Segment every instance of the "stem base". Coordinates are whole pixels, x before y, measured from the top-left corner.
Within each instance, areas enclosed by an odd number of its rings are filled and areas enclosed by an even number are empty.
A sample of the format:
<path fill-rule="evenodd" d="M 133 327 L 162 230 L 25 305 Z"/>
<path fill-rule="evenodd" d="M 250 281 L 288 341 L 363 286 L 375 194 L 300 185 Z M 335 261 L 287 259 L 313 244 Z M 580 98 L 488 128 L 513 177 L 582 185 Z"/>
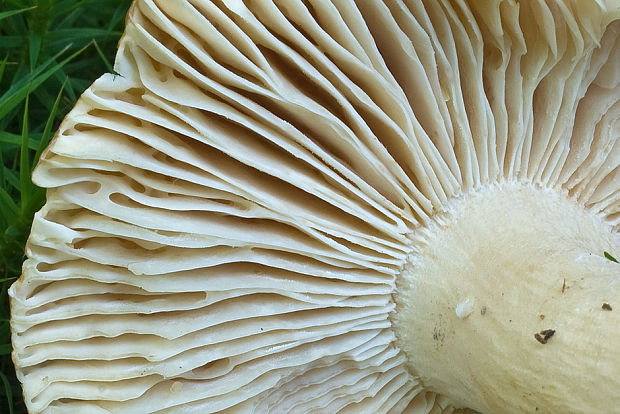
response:
<path fill-rule="evenodd" d="M 620 350 L 620 266 L 604 257 L 604 251 L 617 257 L 620 250 L 620 237 L 604 219 L 556 191 L 524 184 L 503 183 L 485 188 L 452 201 L 446 212 L 438 215 L 432 224 L 416 232 L 412 239 L 415 249 L 397 282 L 396 308 L 393 318 L 398 344 L 407 355 L 411 371 L 429 388 L 450 398 L 455 406 L 471 408 L 486 413 L 564 412 L 571 413 L 614 412 L 620 403 Z"/>

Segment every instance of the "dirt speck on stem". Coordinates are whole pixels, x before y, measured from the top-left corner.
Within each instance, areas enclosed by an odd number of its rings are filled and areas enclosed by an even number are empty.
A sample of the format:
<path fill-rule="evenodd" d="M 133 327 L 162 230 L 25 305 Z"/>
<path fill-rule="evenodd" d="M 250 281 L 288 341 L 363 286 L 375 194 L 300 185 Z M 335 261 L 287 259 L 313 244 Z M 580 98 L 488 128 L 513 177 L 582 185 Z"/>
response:
<path fill-rule="evenodd" d="M 534 335 L 535 339 L 542 344 L 546 344 L 551 337 L 553 337 L 556 331 L 551 329 L 547 329 L 539 332 Z"/>

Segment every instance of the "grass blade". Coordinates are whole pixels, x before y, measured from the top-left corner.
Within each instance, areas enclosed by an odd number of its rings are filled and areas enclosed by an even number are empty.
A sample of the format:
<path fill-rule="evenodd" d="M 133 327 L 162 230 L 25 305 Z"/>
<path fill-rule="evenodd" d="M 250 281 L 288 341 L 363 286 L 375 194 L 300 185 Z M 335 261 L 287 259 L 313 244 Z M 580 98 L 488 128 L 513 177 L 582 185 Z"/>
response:
<path fill-rule="evenodd" d="M 13 401 L 13 395 L 10 382 L 4 373 L 0 372 L 0 378 L 2 381 L 8 406 L 9 412 L 9 414 L 13 414 L 14 412 Z"/>
<path fill-rule="evenodd" d="M 0 279 L 0 282 L 12 282 L 16 280 L 17 278 L 17 276 L 12 277 L 4 278 Z"/>
<path fill-rule="evenodd" d="M 34 158 L 35 164 L 37 163 L 43 151 L 47 145 L 52 135 L 52 129 L 63 91 L 67 82 L 67 77 L 61 87 L 58 93 L 51 110 L 47 120 Z"/>
<path fill-rule="evenodd" d="M 606 251 L 604 251 L 604 257 L 609 260 L 616 263 L 619 263 L 618 260 L 609 253 Z"/>
<path fill-rule="evenodd" d="M 30 175 L 31 174 L 28 143 L 29 143 L 28 122 L 29 99 L 30 95 L 27 93 L 25 102 L 22 126 L 22 138 L 20 152 L 20 178 L 21 200 L 22 209 L 25 208 L 28 204 L 30 196 L 31 186 L 32 185 Z"/>
<path fill-rule="evenodd" d="M 1 83 L 4 73 L 8 60 L 9 55 L 7 54 L 0 64 L 0 81 Z"/>
<path fill-rule="evenodd" d="M 15 220 L 15 218 L 19 216 L 19 210 L 12 198 L 4 188 L 0 187 L 0 212 L 5 219 L 7 223 Z"/>
<path fill-rule="evenodd" d="M 25 96 L 20 94 L 20 91 L 27 90 L 32 83 L 33 80 L 38 76 L 59 57 L 72 45 L 67 45 L 67 46 L 43 63 L 34 71 L 29 74 L 21 61 L 18 63 L 18 67 L 14 75 L 14 79 L 19 79 L 18 81 L 14 81 L 10 88 L 0 96 L 0 108 L 3 112 L 0 116 L 0 120 L 11 110 L 21 102 Z"/>
<path fill-rule="evenodd" d="M 2 166 L 3 178 L 5 180 L 5 184 L 7 184 L 11 186 L 17 190 L 19 193 L 20 189 L 20 182 L 16 174 L 12 170 L 7 168 L 4 166 Z M 5 189 L 8 187 L 4 187 Z"/>
<path fill-rule="evenodd" d="M 83 8 L 89 0 L 82 0 L 78 2 L 75 2 L 75 0 L 72 0 L 68 1 L 59 1 L 57 7 L 56 6 L 56 11 L 61 13 L 64 15 L 66 15 L 72 12 L 77 9 Z"/>
<path fill-rule="evenodd" d="M 23 100 L 29 91 L 37 88 L 37 87 L 65 65 L 85 50 L 90 44 L 89 44 L 80 49 L 72 54 L 71 55 L 42 73 L 38 74 L 33 78 L 31 77 L 29 84 L 22 85 L 17 88 L 14 91 L 10 90 L 0 98 L 0 119 L 3 117 Z"/>
<path fill-rule="evenodd" d="M 11 16 L 36 8 L 36 6 L 34 6 L 30 7 L 21 9 L 13 10 L 2 12 L 0 14 L 0 20 L 2 20 Z"/>
<path fill-rule="evenodd" d="M 21 135 L 15 134 L 8 132 L 4 131 L 0 131 L 0 144 L 7 144 L 12 147 L 19 147 L 21 144 Z M 39 147 L 39 139 L 32 139 L 32 135 L 29 144 L 30 149 L 35 150 Z M 39 137 L 39 133 L 34 136 Z"/>
<path fill-rule="evenodd" d="M 114 69 L 113 67 L 100 48 L 96 40 L 93 40 L 93 43 L 98 53 L 106 67 L 108 71 L 108 72 L 112 73 L 117 74 Z"/>
<path fill-rule="evenodd" d="M 5 188 L 5 176 L 4 174 L 5 164 L 2 150 L 0 148 L 0 166 L 3 168 L 0 168 L 0 188 Z M 0 206 L 2 205 L 1 203 Z"/>
<path fill-rule="evenodd" d="M 30 71 L 34 71 L 39 56 L 41 45 L 41 38 L 40 34 L 36 33 L 31 33 L 29 39 L 29 55 Z"/>
<path fill-rule="evenodd" d="M 116 27 L 126 14 L 127 13 L 127 9 L 123 5 L 119 5 L 115 10 L 111 18 L 107 28 L 108 32 L 112 32 L 113 28 Z"/>

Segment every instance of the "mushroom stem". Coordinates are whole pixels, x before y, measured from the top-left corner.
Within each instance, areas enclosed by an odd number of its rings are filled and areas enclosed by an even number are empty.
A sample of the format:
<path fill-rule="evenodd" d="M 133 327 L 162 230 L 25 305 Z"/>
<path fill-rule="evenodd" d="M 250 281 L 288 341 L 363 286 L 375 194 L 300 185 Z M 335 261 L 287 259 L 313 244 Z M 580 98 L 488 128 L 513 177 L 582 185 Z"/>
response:
<path fill-rule="evenodd" d="M 620 237 L 600 216 L 578 204 L 566 195 L 553 190 L 513 183 L 504 183 L 487 187 L 454 200 L 434 222 L 416 233 L 413 240 L 415 248 L 398 281 L 397 309 L 393 317 L 399 344 L 407 355 L 410 369 L 427 387 L 450 398 L 455 406 L 471 408 L 483 413 L 566 412 L 577 413 L 612 412 L 617 408 L 620 370 L 620 265 L 605 257 L 604 252 L 617 258 L 620 248 Z M 473 311 L 464 318 L 461 303 L 473 303 Z"/>

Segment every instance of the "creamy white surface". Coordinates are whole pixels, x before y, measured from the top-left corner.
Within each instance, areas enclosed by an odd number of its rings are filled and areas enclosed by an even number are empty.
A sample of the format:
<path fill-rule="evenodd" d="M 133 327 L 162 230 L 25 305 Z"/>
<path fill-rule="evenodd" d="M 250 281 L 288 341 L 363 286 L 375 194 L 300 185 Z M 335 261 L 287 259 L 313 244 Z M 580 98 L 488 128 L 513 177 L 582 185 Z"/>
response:
<path fill-rule="evenodd" d="M 616 235 L 620 226 L 620 76 L 620 5 L 616 2 L 470 1 L 325 1 L 136 0 L 129 14 L 114 68 L 121 76 L 104 75 L 86 91 L 61 126 L 34 174 L 35 183 L 48 188 L 48 203 L 35 217 L 22 276 L 11 288 L 14 358 L 29 411 L 54 413 L 213 412 L 452 413 L 451 400 L 426 388 L 398 345 L 392 318 L 405 268 L 419 247 L 412 242 L 441 217 L 451 200 L 501 181 L 532 183 L 572 199 L 575 204 L 602 218 Z M 609 251 L 620 257 L 617 241 Z M 475 310 L 463 323 L 480 317 Z M 424 320 L 413 314 L 412 327 Z"/>

